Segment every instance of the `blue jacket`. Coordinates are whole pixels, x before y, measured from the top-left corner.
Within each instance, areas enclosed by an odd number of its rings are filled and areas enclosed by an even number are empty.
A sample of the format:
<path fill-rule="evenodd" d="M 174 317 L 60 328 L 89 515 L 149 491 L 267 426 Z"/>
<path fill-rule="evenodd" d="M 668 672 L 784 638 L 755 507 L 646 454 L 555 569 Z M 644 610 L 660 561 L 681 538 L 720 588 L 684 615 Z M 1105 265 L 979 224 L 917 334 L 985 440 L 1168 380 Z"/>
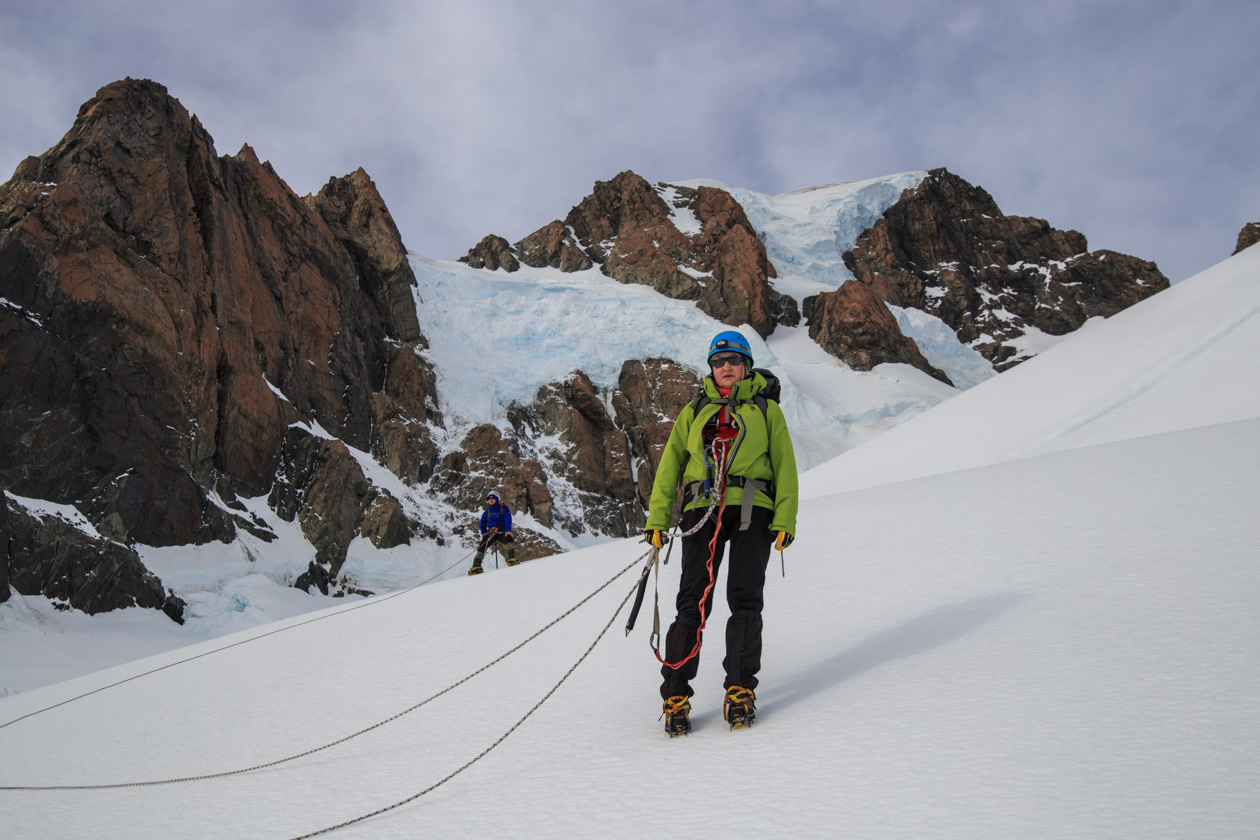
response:
<path fill-rule="evenodd" d="M 498 528 L 500 534 L 511 532 L 512 526 L 511 512 L 507 505 L 500 502 L 484 510 L 480 519 L 480 533 L 484 534 L 494 528 Z"/>

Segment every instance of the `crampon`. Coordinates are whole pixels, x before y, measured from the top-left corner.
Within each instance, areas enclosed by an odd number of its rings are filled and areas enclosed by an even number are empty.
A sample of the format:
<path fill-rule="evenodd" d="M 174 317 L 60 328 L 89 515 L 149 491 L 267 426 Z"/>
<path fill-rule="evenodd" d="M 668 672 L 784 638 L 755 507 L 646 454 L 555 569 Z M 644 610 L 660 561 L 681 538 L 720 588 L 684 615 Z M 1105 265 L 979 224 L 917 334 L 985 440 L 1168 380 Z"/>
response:
<path fill-rule="evenodd" d="M 725 694 L 723 716 L 732 729 L 750 727 L 756 718 L 755 706 L 755 695 L 752 690 L 738 686 L 731 686 Z"/>
<path fill-rule="evenodd" d="M 691 731 L 691 724 L 689 716 L 690 710 L 690 698 L 680 695 L 671 697 L 664 701 L 662 716 L 665 720 L 665 729 L 671 738 L 686 735 Z"/>

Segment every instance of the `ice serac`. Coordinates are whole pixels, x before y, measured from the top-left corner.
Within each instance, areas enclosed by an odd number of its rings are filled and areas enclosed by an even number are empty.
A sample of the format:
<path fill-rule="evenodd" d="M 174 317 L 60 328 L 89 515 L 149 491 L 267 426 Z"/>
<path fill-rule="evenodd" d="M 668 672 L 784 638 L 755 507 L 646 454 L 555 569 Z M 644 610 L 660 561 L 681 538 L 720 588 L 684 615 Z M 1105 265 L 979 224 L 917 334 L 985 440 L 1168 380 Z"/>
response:
<path fill-rule="evenodd" d="M 1235 250 L 1233 253 L 1236 254 L 1260 241 L 1260 222 L 1253 222 L 1245 225 L 1239 233 Z"/>
<path fill-rule="evenodd" d="M 1154 263 L 1106 250 L 1089 252 L 1086 238 L 1076 231 L 1058 231 L 1041 219 L 1004 215 L 989 194 L 944 169 L 936 169 L 885 212 L 843 257 L 856 279 L 872 289 L 883 301 L 902 307 L 921 309 L 944 320 L 963 342 L 979 351 L 1001 370 L 1028 358 L 1019 343 L 1032 330 L 1059 337 L 1078 328 L 1093 316 L 1110 316 L 1168 287 L 1168 281 Z"/>
<path fill-rule="evenodd" d="M 694 300 L 702 312 L 730 325 L 750 324 L 764 338 L 780 323 L 794 325 L 800 319 L 794 300 L 775 291 L 769 282 L 776 272 L 741 205 L 724 190 L 703 185 L 697 188 L 659 184 L 655 186 L 628 169 L 610 180 L 597 182 L 593 191 L 568 213 L 564 220 L 555 220 L 504 251 L 501 237 L 487 237 L 460 260 L 476 268 L 509 268 L 514 260 L 535 267 L 549 266 L 566 272 L 581 271 L 597 265 L 604 274 L 621 282 L 647 285 L 674 299 Z"/>
<path fill-rule="evenodd" d="M 211 136 L 160 83 L 129 79 L 108 85 L 82 107 L 70 132 L 46 154 L 26 159 L 0 191 L 0 403 L 0 483 L 21 496 L 75 505 L 108 541 L 164 546 L 231 539 L 242 526 L 267 536 L 235 499 L 272 493 L 295 437 L 308 437 L 305 450 L 324 448 L 319 428 L 357 449 L 372 451 L 406 480 L 431 474 L 437 453 L 425 429 L 437 402 L 415 311 L 414 276 L 396 228 L 372 181 L 362 170 L 332 181 L 317 195 L 300 198 L 247 145 L 235 156 L 217 156 Z M 298 517 L 309 537 L 320 537 L 309 521 L 336 521 L 336 537 L 317 546 L 330 569 L 344 558 L 345 531 L 356 528 L 372 493 L 355 494 L 358 510 L 343 492 L 310 493 L 298 486 Z"/>

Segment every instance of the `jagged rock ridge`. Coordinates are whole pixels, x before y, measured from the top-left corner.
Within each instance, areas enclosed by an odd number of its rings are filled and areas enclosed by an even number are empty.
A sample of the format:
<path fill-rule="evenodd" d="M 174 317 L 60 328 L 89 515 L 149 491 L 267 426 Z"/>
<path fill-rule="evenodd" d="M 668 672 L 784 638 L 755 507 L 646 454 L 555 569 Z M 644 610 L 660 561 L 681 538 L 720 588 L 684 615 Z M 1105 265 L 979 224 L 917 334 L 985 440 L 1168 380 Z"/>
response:
<path fill-rule="evenodd" d="M 935 169 L 914 190 L 910 190 L 858 239 L 857 246 L 843 256 L 848 269 L 883 301 L 901 307 L 921 309 L 939 317 L 955 331 L 962 342 L 976 348 L 1000 370 L 1027 358 L 1018 343 L 1031 327 L 1056 337 L 1073 331 L 1091 317 L 1111 315 L 1169 286 L 1168 281 L 1153 263 L 1107 250 L 1089 252 L 1085 237 L 1078 232 L 1054 230 L 1045 220 L 1003 215 L 989 194 L 944 169 Z M 806 311 L 817 311 L 818 301 L 806 304 Z M 811 336 L 822 326 L 810 321 Z"/>
<path fill-rule="evenodd" d="M 333 577 L 349 540 L 372 510 L 370 537 L 383 544 L 406 539 L 419 523 L 400 524 L 397 501 L 367 486 L 348 451 L 309 432 L 314 423 L 351 445 L 372 452 L 410 481 L 427 479 L 438 455 L 425 429 L 437 406 L 411 293 L 415 284 L 398 231 L 366 172 L 333 179 L 319 194 L 301 199 L 247 145 L 235 156 L 217 157 L 210 134 L 160 84 L 130 79 L 107 86 L 83 106 L 70 133 L 44 155 L 26 159 L 0 191 L 0 426 L 0 484 L 17 494 L 77 506 L 103 535 L 102 553 L 137 542 L 158 546 L 230 540 L 240 527 L 266 538 L 268 533 L 235 499 L 270 494 L 275 508 L 299 520 Z M 82 605 L 89 613 L 137 595 L 104 593 Z"/>
<path fill-rule="evenodd" d="M 775 291 L 769 281 L 776 272 L 741 206 L 726 191 L 706 186 L 694 188 L 663 184 L 654 187 L 634 172 L 624 171 L 609 181 L 596 182 L 594 191 L 570 211 L 563 221 L 555 220 L 513 245 L 493 234 L 485 238 L 460 260 L 475 268 L 518 270 L 521 264 L 537 267 L 549 266 L 565 272 L 582 271 L 597 265 L 604 274 L 621 282 L 647 285 L 674 299 L 695 300 L 700 309 L 721 322 L 734 325 L 750 324 L 764 338 L 780 323 L 793 325 L 800 321 L 796 301 Z"/>

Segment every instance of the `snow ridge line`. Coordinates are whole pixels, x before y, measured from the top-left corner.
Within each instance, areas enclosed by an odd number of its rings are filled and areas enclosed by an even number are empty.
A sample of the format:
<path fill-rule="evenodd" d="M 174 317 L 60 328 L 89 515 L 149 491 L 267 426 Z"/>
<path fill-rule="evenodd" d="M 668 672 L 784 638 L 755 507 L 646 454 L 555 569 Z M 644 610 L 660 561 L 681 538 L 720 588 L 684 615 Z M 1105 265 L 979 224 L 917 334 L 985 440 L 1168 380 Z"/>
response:
<path fill-rule="evenodd" d="M 519 644 L 496 659 L 478 669 L 467 676 L 454 683 L 420 702 L 392 716 L 349 735 L 319 747 L 313 748 L 304 752 L 274 761 L 249 767 L 210 774 L 167 779 L 134 782 L 118 783 L 110 783 L 87 785 L 60 785 L 38 786 L 0 786 L 0 791 L 43 791 L 66 790 L 91 790 L 114 789 L 134 787 L 154 786 L 186 782 L 199 781 L 238 775 L 258 770 L 269 768 L 311 755 L 349 741 L 355 738 L 379 728 L 398 719 L 411 712 L 416 710 L 451 691 L 474 678 L 492 667 L 498 664 L 536 639 L 561 621 L 566 618 L 609 586 L 628 571 L 635 565 L 647 557 L 651 552 L 651 550 L 635 560 L 564 613 L 552 621 Z M 524 717 L 527 717 L 543 703 L 560 685 L 558 685 Z M 469 762 L 469 764 L 454 773 L 432 787 L 436 787 L 463 770 L 473 762 Z M 502 738 L 486 751 L 487 752 L 503 740 L 513 731 L 509 730 Z M 594 643 L 587 651 L 587 655 L 593 649 Z M 577 667 L 576 663 L 569 672 L 570 675 L 573 669 Z M 216 652 L 227 648 L 221 648 L 211 652 Z M 561 682 L 568 678 L 568 673 Z M 581 659 L 585 659 L 586 655 L 585 653 Z M 622 601 L 623 608 L 626 601 Z M 518 725 L 526 718 L 522 718 Z M 620 613 L 620 606 L 617 612 Z M 472 761 L 478 760 L 481 756 Z M 580 664 L 581 658 L 577 664 Z M 600 640 L 597 638 L 596 643 Z M 407 801 L 412 800 L 405 800 L 403 804 Z M 517 727 L 513 726 L 513 730 Z M 599 635 L 602 637 L 603 633 Z M 374 816 L 374 814 L 367 816 Z M 357 822 L 357 820 L 351 822 Z"/>
<path fill-rule="evenodd" d="M 1198 344 L 1157 365 L 1147 376 L 1119 394 L 1118 398 L 1108 402 L 1076 421 L 1026 447 L 1016 458 L 1042 451 L 1047 447 L 1115 411 L 1150 391 L 1184 365 L 1226 338 L 1260 313 L 1260 306 L 1255 306 L 1239 316 Z"/>
<path fill-rule="evenodd" d="M 393 810 L 416 800 L 441 786 L 454 778 L 480 760 L 501 744 L 536 711 L 549 700 L 590 654 L 605 635 L 637 589 L 637 581 L 627 593 L 605 625 L 587 649 L 552 688 L 523 716 L 492 744 L 475 757 L 442 779 L 423 790 L 393 804 L 345 822 L 293 838 L 293 840 L 305 840 L 341 829 Z M 601 590 L 631 569 L 635 565 L 650 555 L 649 551 L 634 561 L 606 583 Z"/>
<path fill-rule="evenodd" d="M 378 604 L 409 592 L 429 583 L 464 562 L 473 553 L 471 552 L 448 567 L 413 586 L 387 594 L 378 598 L 367 599 L 356 605 L 334 612 L 328 612 L 311 619 L 283 627 L 230 644 L 129 677 L 10 720 L 0 725 L 0 730 L 23 720 L 60 707 L 117 686 L 223 651 L 321 620 L 341 615 L 368 606 Z M 0 788 L 0 790 L 21 788 Z"/>

